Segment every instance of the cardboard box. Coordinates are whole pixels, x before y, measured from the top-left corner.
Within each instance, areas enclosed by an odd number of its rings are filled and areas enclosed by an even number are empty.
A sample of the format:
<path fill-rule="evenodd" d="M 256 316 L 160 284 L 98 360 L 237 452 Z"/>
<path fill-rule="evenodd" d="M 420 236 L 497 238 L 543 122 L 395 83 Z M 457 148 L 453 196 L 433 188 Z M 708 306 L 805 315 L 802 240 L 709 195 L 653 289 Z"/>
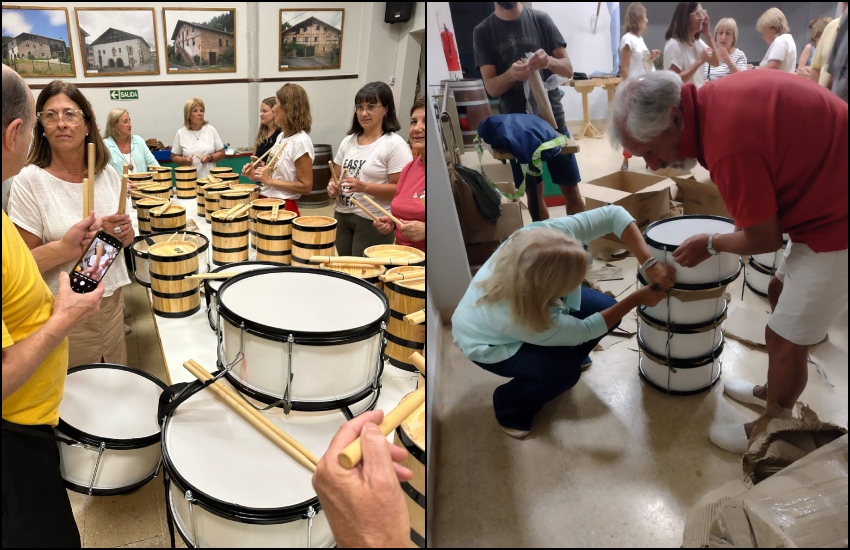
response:
<path fill-rule="evenodd" d="M 635 219 L 638 227 L 642 233 L 649 224 L 665 217 L 670 211 L 671 188 L 674 184 L 673 179 L 626 171 L 618 171 L 582 184 L 580 189 L 588 210 L 612 204 L 624 207 Z M 603 238 L 617 242 L 623 242 L 613 234 L 608 234 Z"/>
<path fill-rule="evenodd" d="M 732 218 L 715 184 L 709 180 L 700 182 L 690 178 L 673 177 L 677 190 L 675 200 L 683 205 L 684 215 L 714 215 Z"/>
<path fill-rule="evenodd" d="M 465 246 L 467 254 L 468 262 L 473 272 L 486 262 L 493 253 L 506 238 L 516 230 L 524 226 L 519 202 L 507 202 L 501 204 L 501 208 L 502 214 L 495 225 L 494 230 L 487 239 L 477 242 L 466 242 Z"/>

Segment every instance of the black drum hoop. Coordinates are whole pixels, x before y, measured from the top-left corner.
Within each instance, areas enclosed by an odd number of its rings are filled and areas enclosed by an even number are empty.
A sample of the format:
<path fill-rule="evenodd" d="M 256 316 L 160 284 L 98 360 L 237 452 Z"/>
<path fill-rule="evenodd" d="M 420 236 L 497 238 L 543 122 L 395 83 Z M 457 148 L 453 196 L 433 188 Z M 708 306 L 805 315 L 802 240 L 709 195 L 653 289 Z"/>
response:
<path fill-rule="evenodd" d="M 670 252 L 675 251 L 679 245 L 673 245 L 666 243 L 662 243 L 647 236 L 649 232 L 654 227 L 677 220 L 688 219 L 705 219 L 716 220 L 731 223 L 734 229 L 734 221 L 730 218 L 713 215 L 683 215 L 656 221 L 647 226 L 643 234 L 646 243 L 654 248 Z"/>
<path fill-rule="evenodd" d="M 62 432 L 71 438 L 84 444 L 98 447 L 103 443 L 106 449 L 121 450 L 129 450 L 145 448 L 158 443 L 161 438 L 161 432 L 140 438 L 119 439 L 107 438 L 90 434 L 69 424 L 60 417 L 59 422 L 56 429 Z M 154 383 L 164 391 L 167 389 L 167 385 L 155 376 L 143 371 L 122 365 L 107 363 L 99 363 L 77 366 L 68 370 L 68 376 L 74 373 L 90 369 L 103 368 L 109 368 L 126 371 L 144 378 Z"/>
<path fill-rule="evenodd" d="M 690 358 L 670 358 L 669 360 L 665 357 L 657 353 L 650 350 L 643 341 L 639 334 L 637 337 L 640 352 L 646 355 L 655 362 L 661 365 L 681 369 L 699 368 L 715 361 L 720 358 L 725 344 L 725 338 L 721 338 L 720 343 L 709 353 L 698 357 Z"/>
<path fill-rule="evenodd" d="M 638 316 L 649 325 L 657 329 L 654 325 L 662 326 L 666 328 L 674 334 L 696 334 L 708 331 L 702 329 L 718 326 L 725 321 L 727 314 L 728 304 L 724 304 L 722 311 L 714 318 L 705 322 L 688 324 L 672 323 L 669 326 L 666 322 L 655 319 L 646 313 L 646 306 L 642 305 L 638 307 L 637 312 Z"/>

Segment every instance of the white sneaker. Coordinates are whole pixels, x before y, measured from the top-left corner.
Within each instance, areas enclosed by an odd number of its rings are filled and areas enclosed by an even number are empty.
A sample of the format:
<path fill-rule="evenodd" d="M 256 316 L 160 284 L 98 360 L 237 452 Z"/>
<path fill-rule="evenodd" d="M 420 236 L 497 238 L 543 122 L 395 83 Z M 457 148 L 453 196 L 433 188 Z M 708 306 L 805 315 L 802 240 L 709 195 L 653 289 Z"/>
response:
<path fill-rule="evenodd" d="M 766 400 L 757 397 L 753 395 L 753 391 L 756 385 L 745 380 L 739 379 L 729 379 L 724 381 L 724 392 L 732 398 L 740 402 L 762 407 L 766 407 Z"/>
<path fill-rule="evenodd" d="M 712 443 L 727 451 L 740 454 L 746 453 L 749 447 L 749 441 L 746 435 L 745 429 L 743 424 L 736 424 L 720 425 L 714 424 L 709 429 L 709 437 Z"/>
<path fill-rule="evenodd" d="M 530 430 L 520 430 L 506 427 L 500 425 L 504 432 L 511 437 L 517 439 L 521 439 L 526 437 L 530 432 Z"/>

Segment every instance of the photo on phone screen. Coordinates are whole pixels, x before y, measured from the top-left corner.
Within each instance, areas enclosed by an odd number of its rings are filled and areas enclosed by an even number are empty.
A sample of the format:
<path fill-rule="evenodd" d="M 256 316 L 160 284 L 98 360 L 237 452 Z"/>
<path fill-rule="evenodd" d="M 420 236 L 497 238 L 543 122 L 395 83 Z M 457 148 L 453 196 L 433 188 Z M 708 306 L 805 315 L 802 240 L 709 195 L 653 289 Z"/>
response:
<path fill-rule="evenodd" d="M 101 230 L 94 237 L 70 276 L 72 290 L 79 293 L 85 293 L 93 291 L 102 279 L 109 268 L 119 258 L 122 246 L 118 239 Z"/>

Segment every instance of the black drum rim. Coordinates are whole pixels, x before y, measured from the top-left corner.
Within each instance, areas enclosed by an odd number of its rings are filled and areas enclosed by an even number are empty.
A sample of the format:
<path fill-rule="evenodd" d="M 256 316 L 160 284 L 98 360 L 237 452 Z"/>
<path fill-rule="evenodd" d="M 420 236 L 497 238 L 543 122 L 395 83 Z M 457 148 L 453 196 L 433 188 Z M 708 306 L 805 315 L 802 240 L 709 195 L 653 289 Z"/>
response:
<path fill-rule="evenodd" d="M 720 358 L 725 344 L 725 337 L 721 336 L 720 343 L 708 354 L 697 357 L 684 359 L 678 358 L 670 358 L 670 360 L 663 356 L 650 350 L 645 344 L 638 333 L 637 338 L 640 352 L 648 356 L 648 358 L 660 365 L 680 369 L 699 368 L 715 361 Z"/>
<path fill-rule="evenodd" d="M 271 340 L 284 342 L 292 335 L 296 343 L 307 345 L 334 345 L 358 342 L 372 337 L 389 324 L 390 311 L 388 298 L 380 289 L 360 279 L 344 273 L 303 267 L 287 266 L 278 264 L 275 268 L 256 270 L 242 273 L 227 280 L 220 288 L 218 294 L 224 293 L 228 287 L 250 277 L 264 274 L 291 272 L 309 274 L 321 277 L 332 277 L 342 279 L 362 287 L 379 299 L 384 307 L 384 315 L 361 326 L 334 331 L 318 332 L 308 332 L 269 326 L 245 319 L 234 312 L 220 299 L 216 300 L 220 319 L 224 319 L 237 329 L 244 323 L 246 332 Z"/>
<path fill-rule="evenodd" d="M 693 390 L 673 390 L 664 387 L 651 380 L 643 371 L 642 365 L 639 360 L 638 370 L 639 376 L 648 384 L 654 388 L 667 394 L 680 396 L 695 395 L 711 389 L 717 382 L 720 378 L 722 373 L 722 362 L 719 366 L 717 376 L 705 387 Z"/>
<path fill-rule="evenodd" d="M 769 298 L 768 297 L 767 293 L 762 292 L 762 291 L 755 288 L 753 286 L 747 278 L 745 278 L 745 284 L 750 290 L 756 294 L 765 298 Z"/>
<path fill-rule="evenodd" d="M 121 439 L 107 438 L 91 434 L 69 424 L 60 417 L 57 429 L 71 438 L 84 444 L 99 447 L 103 442 L 105 449 L 122 450 L 129 450 L 145 448 L 158 443 L 161 439 L 161 431 L 151 435 L 140 438 Z M 108 363 L 80 365 L 69 369 L 68 376 L 81 371 L 100 368 L 110 368 L 125 371 L 142 377 L 156 384 L 163 391 L 167 391 L 167 385 L 156 377 L 146 372 L 123 365 Z"/>
<path fill-rule="evenodd" d="M 396 429 L 396 434 L 403 446 L 416 460 L 424 465 L 426 463 L 427 455 L 427 450 L 423 450 L 411 440 L 400 424 Z"/>
<path fill-rule="evenodd" d="M 707 219 L 726 222 L 731 224 L 734 229 L 734 220 L 730 218 L 714 215 L 700 214 L 698 215 L 686 215 L 658 220 L 648 225 L 644 231 L 643 236 L 647 244 L 654 248 L 670 252 L 675 251 L 679 245 L 672 245 L 660 242 L 647 236 L 648 232 L 653 228 L 663 224 L 672 222 L 677 220 L 688 219 Z"/>
<path fill-rule="evenodd" d="M 760 273 L 769 276 L 773 276 L 775 272 L 775 269 L 772 269 L 757 261 L 751 256 L 749 256 L 748 261 L 748 265 Z"/>
<path fill-rule="evenodd" d="M 728 310 L 728 303 L 725 303 L 720 313 L 710 320 L 698 323 L 683 324 L 681 323 L 673 323 L 671 332 L 674 334 L 694 334 L 707 331 L 701 330 L 721 324 L 725 320 Z M 650 326 L 657 325 L 661 325 L 670 330 L 670 325 L 663 321 L 658 320 L 647 314 L 645 305 L 640 305 L 637 309 L 638 316 Z"/>
<path fill-rule="evenodd" d="M 675 283 L 671 289 L 694 291 L 697 290 L 709 290 L 729 285 L 739 277 L 744 267 L 743 259 L 739 259 L 738 268 L 735 273 L 717 282 L 703 283 Z M 649 286 L 646 280 L 639 270 L 637 276 L 638 281 L 645 286 Z"/>

